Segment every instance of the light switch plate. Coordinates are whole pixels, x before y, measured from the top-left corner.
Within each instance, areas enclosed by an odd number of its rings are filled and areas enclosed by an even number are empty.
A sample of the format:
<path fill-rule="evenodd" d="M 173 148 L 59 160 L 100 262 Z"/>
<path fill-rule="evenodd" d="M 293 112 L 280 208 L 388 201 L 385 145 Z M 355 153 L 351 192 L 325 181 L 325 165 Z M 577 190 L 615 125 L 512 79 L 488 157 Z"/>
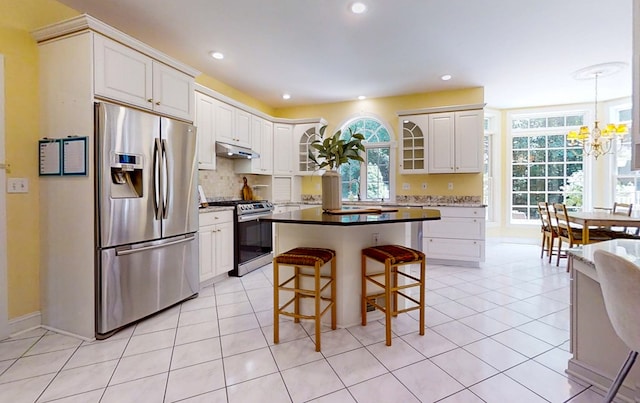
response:
<path fill-rule="evenodd" d="M 427 188 L 427 183 L 422 183 L 422 190 L 426 190 Z"/>
<path fill-rule="evenodd" d="M 448 185 L 448 190 L 453 190 L 453 186 L 454 187 L 452 182 L 449 182 Z"/>
<path fill-rule="evenodd" d="M 28 178 L 7 178 L 7 193 L 28 193 Z"/>
<path fill-rule="evenodd" d="M 408 183 L 403 183 L 402 188 L 404 190 L 409 190 L 410 188 L 410 184 Z"/>

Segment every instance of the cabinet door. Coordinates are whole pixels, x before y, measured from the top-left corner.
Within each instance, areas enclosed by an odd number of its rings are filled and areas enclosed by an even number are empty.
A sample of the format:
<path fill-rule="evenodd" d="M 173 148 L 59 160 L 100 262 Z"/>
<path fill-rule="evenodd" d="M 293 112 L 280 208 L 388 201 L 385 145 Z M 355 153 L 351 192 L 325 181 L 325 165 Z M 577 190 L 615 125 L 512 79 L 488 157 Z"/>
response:
<path fill-rule="evenodd" d="M 235 127 L 234 115 L 235 109 L 234 107 L 225 103 L 215 100 L 215 133 L 216 141 L 221 141 L 230 144 L 234 144 L 233 135 Z"/>
<path fill-rule="evenodd" d="M 214 268 L 215 268 L 214 256 L 215 240 L 215 226 L 204 226 L 199 228 L 199 255 L 200 277 L 200 282 L 203 282 L 212 278 L 215 276 Z"/>
<path fill-rule="evenodd" d="M 153 109 L 157 112 L 177 117 L 189 121 L 193 121 L 194 87 L 194 81 L 192 77 L 178 70 L 158 62 L 153 62 Z"/>
<path fill-rule="evenodd" d="M 400 144 L 400 172 L 403 174 L 419 174 L 428 173 L 427 156 L 429 116 L 425 114 L 421 115 L 405 116 L 400 118 L 402 138 Z"/>
<path fill-rule="evenodd" d="M 473 173 L 482 172 L 483 164 L 483 110 L 471 110 L 469 111 L 455 112 L 455 166 L 456 172 L 465 173 Z"/>
<path fill-rule="evenodd" d="M 94 40 L 94 83 L 96 95 L 120 101 L 147 109 L 152 109 L 153 93 L 152 85 L 153 63 L 152 59 L 130 48 L 95 33 Z"/>
<path fill-rule="evenodd" d="M 234 136 L 235 144 L 239 146 L 250 148 L 251 146 L 251 114 L 245 111 L 235 108 L 235 129 Z"/>
<path fill-rule="evenodd" d="M 273 173 L 273 123 L 263 119 L 261 120 L 262 128 L 260 138 L 261 143 L 260 150 L 261 148 L 260 157 L 258 160 L 260 164 L 260 170 L 262 174 L 269 175 Z"/>
<path fill-rule="evenodd" d="M 429 173 L 454 173 L 454 113 L 446 113 L 437 113 L 429 115 L 428 141 L 428 165 Z"/>
<path fill-rule="evenodd" d="M 274 175 L 292 175 L 294 170 L 293 165 L 293 133 L 292 126 L 287 124 L 274 124 L 274 148 Z"/>
<path fill-rule="evenodd" d="M 224 222 L 226 223 L 221 223 L 216 226 L 215 247 L 216 252 L 215 259 L 215 275 L 219 275 L 231 271 L 233 268 L 233 249 L 234 237 L 233 222 Z"/>
<path fill-rule="evenodd" d="M 196 106 L 195 111 L 195 126 L 197 127 L 198 143 L 198 169 L 215 170 L 216 166 L 215 141 L 214 122 L 215 109 L 214 104 L 215 100 L 209 96 L 196 92 L 195 99 Z"/>

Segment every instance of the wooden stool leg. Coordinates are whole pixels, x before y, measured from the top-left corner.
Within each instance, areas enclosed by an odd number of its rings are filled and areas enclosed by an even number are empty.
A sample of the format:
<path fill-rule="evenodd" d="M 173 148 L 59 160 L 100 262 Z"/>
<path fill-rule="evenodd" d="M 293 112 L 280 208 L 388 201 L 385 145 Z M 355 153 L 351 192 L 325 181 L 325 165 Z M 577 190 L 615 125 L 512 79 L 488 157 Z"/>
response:
<path fill-rule="evenodd" d="M 315 313 L 316 351 L 319 352 L 321 351 L 321 344 L 320 338 L 321 334 L 321 283 L 320 279 L 321 271 L 321 265 L 318 261 L 315 264 Z"/>
<path fill-rule="evenodd" d="M 386 345 L 391 347 L 391 317 L 392 313 L 391 308 L 392 301 L 391 300 L 392 296 L 391 289 L 391 269 L 389 260 L 385 260 L 385 313 L 386 335 Z"/>
<path fill-rule="evenodd" d="M 420 305 L 419 312 L 420 317 L 419 320 L 420 331 L 419 334 L 424 336 L 425 328 L 425 286 L 426 278 L 425 261 L 423 258 L 420 262 L 420 296 L 419 301 Z"/>
<path fill-rule="evenodd" d="M 273 333 L 274 343 L 277 344 L 279 343 L 279 309 L 280 311 L 279 304 L 279 267 L 278 263 L 274 261 L 273 266 L 274 295 L 274 324 Z"/>
<path fill-rule="evenodd" d="M 361 278 L 361 292 L 362 296 L 361 301 L 361 323 L 364 327 L 367 323 L 367 316 L 366 307 L 367 301 L 366 297 L 367 293 L 366 272 L 366 257 L 363 253 L 361 256 L 361 269 L 362 273 Z"/>
<path fill-rule="evenodd" d="M 330 287 L 331 289 L 331 301 L 332 305 L 331 310 L 331 327 L 334 331 L 337 327 L 337 315 L 336 294 L 337 290 L 336 279 L 336 260 L 335 255 L 331 261 L 331 279 L 332 283 Z"/>
<path fill-rule="evenodd" d="M 300 289 L 300 277 L 299 275 L 300 271 L 300 267 L 298 266 L 294 266 L 294 286 L 296 290 Z M 299 310 L 300 308 L 300 295 L 298 291 L 295 291 L 294 294 L 294 312 L 297 316 L 300 312 Z M 297 317 L 294 318 L 294 323 L 299 323 L 300 321 L 301 320 Z"/>
<path fill-rule="evenodd" d="M 398 274 L 399 266 L 395 265 L 397 266 L 392 266 L 391 268 L 393 275 L 392 293 L 393 299 L 393 308 L 392 313 L 394 317 L 398 317 L 397 309 L 398 311 L 398 294 L 397 290 L 398 282 Z"/>

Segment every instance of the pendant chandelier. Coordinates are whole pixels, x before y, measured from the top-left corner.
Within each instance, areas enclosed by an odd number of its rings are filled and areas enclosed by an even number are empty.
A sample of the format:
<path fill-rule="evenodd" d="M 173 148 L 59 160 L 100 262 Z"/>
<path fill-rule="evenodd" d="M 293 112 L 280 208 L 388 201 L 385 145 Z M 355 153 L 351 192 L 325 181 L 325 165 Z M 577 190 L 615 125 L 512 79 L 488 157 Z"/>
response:
<path fill-rule="evenodd" d="M 627 124 L 606 124 L 604 128 L 600 128 L 598 117 L 598 77 L 610 75 L 619 71 L 624 65 L 624 63 L 607 63 L 588 67 L 577 72 L 573 75 L 577 79 L 589 79 L 593 78 L 595 83 L 594 124 L 594 128 L 590 130 L 588 126 L 583 126 L 577 131 L 571 131 L 567 134 L 568 144 L 573 145 L 579 144 L 583 149 L 585 155 L 593 155 L 596 160 L 602 155 L 611 153 L 615 148 L 616 143 L 621 144 L 623 139 L 628 132 Z"/>

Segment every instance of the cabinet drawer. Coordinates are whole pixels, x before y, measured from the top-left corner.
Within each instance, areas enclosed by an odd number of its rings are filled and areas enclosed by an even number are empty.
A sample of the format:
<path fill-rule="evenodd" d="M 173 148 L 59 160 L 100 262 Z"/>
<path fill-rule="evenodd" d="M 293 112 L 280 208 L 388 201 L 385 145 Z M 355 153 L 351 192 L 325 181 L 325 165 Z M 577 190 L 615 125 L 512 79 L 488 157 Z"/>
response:
<path fill-rule="evenodd" d="M 233 219 L 233 212 L 229 210 L 230 211 L 222 211 L 199 213 L 199 225 L 200 227 L 217 224 L 225 222 L 231 222 Z"/>
<path fill-rule="evenodd" d="M 485 211 L 484 207 L 423 207 L 426 209 L 433 209 L 440 210 L 441 217 L 475 217 L 484 219 L 485 215 Z"/>
<path fill-rule="evenodd" d="M 478 218 L 458 218 L 444 217 L 440 220 L 430 221 L 425 221 L 423 224 L 423 232 L 425 237 L 440 237 L 447 238 L 470 239 L 478 240 L 485 238 L 485 227 L 484 219 Z"/>
<path fill-rule="evenodd" d="M 467 240 L 444 238 L 423 238 L 423 250 L 426 256 L 428 262 L 429 258 L 477 262 L 484 261 L 484 256 L 485 250 L 484 241 L 476 240 Z"/>

